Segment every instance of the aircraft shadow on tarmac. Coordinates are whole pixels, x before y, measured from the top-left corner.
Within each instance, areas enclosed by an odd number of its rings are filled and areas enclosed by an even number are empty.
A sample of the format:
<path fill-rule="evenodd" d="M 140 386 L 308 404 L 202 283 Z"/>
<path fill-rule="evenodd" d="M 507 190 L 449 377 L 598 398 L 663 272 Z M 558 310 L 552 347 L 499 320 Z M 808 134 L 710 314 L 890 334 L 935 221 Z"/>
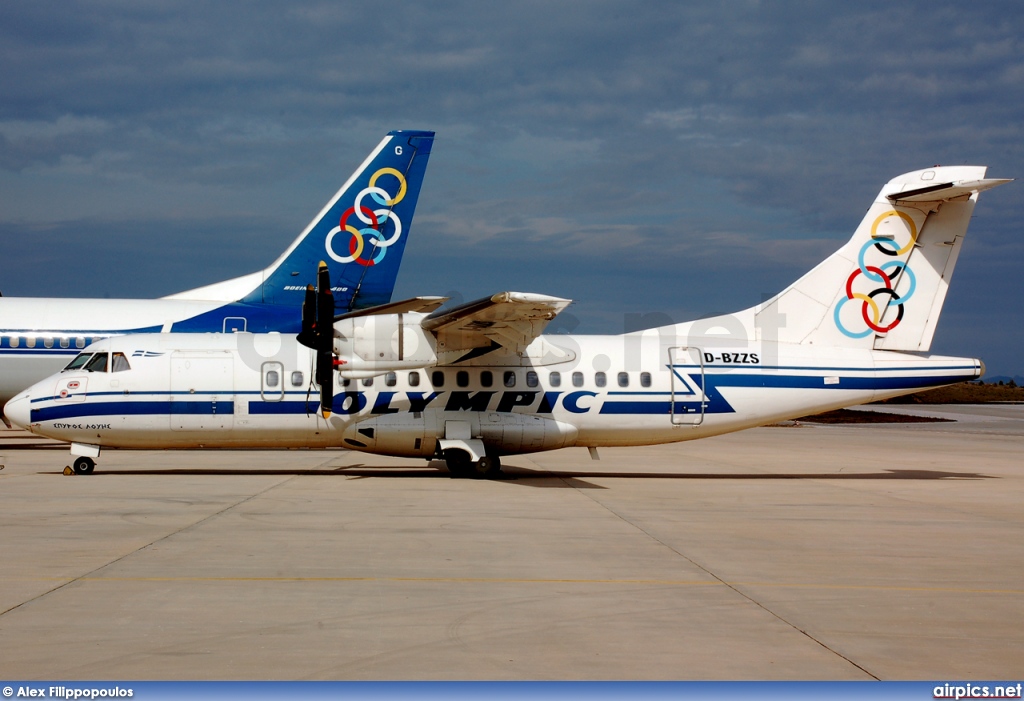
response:
<path fill-rule="evenodd" d="M 0 450 L 5 452 L 26 450 L 24 451 L 48 450 L 67 451 L 67 445 L 59 444 L 55 444 L 48 442 L 42 442 L 36 443 L 26 442 L 12 443 L 0 443 Z"/>
<path fill-rule="evenodd" d="M 604 489 L 608 488 L 584 481 L 589 478 L 699 480 L 965 480 L 998 479 L 998 477 L 975 472 L 903 469 L 889 469 L 867 472 L 805 473 L 746 473 L 666 472 L 563 470 L 542 470 L 506 465 L 501 476 L 490 481 L 531 487 Z M 372 478 L 398 479 L 405 478 L 433 478 L 452 479 L 450 474 L 441 462 L 433 462 L 422 467 L 394 466 L 368 466 L 360 463 L 343 466 L 315 468 L 175 468 L 98 470 L 92 477 L 101 476 L 315 476 L 365 479 Z"/>

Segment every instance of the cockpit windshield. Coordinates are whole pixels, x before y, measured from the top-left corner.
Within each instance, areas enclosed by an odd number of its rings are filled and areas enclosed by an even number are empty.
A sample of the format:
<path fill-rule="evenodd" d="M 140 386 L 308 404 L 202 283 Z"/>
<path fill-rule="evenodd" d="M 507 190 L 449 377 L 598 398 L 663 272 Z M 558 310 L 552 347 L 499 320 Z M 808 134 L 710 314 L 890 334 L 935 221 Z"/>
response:
<path fill-rule="evenodd" d="M 81 353 L 74 358 L 64 369 L 65 371 L 78 369 L 83 367 L 92 355 L 91 353 Z"/>
<path fill-rule="evenodd" d="M 86 365 L 84 369 L 88 372 L 107 372 L 108 357 L 108 353 L 96 353 Z"/>

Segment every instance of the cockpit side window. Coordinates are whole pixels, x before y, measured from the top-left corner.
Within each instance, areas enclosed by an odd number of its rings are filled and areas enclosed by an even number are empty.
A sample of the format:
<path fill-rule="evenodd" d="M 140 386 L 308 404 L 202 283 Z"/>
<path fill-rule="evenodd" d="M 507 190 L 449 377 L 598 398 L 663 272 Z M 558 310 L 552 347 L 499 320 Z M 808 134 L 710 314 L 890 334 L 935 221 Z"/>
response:
<path fill-rule="evenodd" d="M 78 369 L 84 366 L 88 360 L 92 357 L 92 353 L 81 353 L 74 358 L 64 369 L 65 371 Z"/>
<path fill-rule="evenodd" d="M 108 354 L 106 353 L 96 353 L 84 368 L 88 372 L 107 372 Z"/>
<path fill-rule="evenodd" d="M 124 353 L 118 352 L 113 354 L 111 372 L 116 373 L 131 370 L 130 365 Z"/>

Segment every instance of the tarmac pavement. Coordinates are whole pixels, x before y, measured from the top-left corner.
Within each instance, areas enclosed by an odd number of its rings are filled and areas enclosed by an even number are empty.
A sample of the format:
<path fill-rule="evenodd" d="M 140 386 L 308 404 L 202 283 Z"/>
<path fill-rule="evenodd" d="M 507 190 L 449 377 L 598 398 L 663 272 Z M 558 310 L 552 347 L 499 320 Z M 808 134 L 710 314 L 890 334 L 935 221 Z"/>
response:
<path fill-rule="evenodd" d="M 504 459 L 505 480 L 451 480 L 442 465 L 341 451 L 104 451 L 92 476 L 64 476 L 67 448 L 14 430 L 0 435 L 0 678 L 73 680 L 216 679 L 851 679 L 1020 679 L 1024 660 L 1024 406 L 979 407 L 885 406 L 875 410 L 952 416 L 957 423 L 769 427 L 698 441 L 644 448 L 602 449 L 600 462 L 580 448 Z"/>

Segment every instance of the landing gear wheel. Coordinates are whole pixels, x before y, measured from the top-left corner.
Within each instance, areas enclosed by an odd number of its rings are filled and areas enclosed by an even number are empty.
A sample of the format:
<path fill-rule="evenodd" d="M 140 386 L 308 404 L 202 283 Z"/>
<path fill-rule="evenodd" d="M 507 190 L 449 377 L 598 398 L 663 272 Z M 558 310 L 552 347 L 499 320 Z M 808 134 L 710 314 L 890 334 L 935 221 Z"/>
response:
<path fill-rule="evenodd" d="M 73 468 L 76 474 L 84 475 L 85 474 L 91 474 L 95 467 L 95 463 L 91 458 L 85 457 L 78 457 L 73 464 Z"/>
<path fill-rule="evenodd" d="M 464 477 L 470 475 L 473 467 L 469 454 L 462 450 L 454 449 L 444 451 L 443 456 L 450 474 L 454 477 Z"/>
<path fill-rule="evenodd" d="M 500 459 L 496 456 L 483 456 L 480 460 L 473 464 L 474 476 L 478 478 L 495 478 L 499 476 L 501 471 Z"/>

